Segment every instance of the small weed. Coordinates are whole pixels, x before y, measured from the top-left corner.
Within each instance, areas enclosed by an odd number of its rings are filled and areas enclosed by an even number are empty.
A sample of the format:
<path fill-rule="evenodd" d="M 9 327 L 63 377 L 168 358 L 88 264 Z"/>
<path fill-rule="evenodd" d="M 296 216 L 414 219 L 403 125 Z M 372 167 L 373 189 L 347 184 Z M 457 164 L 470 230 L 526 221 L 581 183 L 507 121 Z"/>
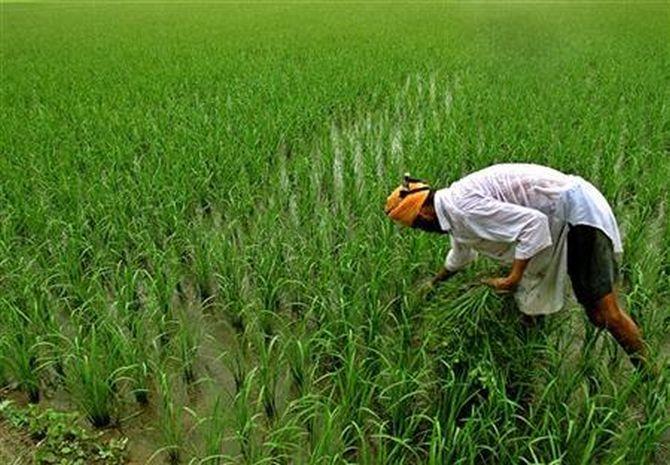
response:
<path fill-rule="evenodd" d="M 78 413 L 66 413 L 48 409 L 43 410 L 36 406 L 28 406 L 28 408 L 20 408 L 8 401 L 1 401 L 0 406 L 0 418 L 6 421 L 17 430 L 28 435 L 35 444 L 36 450 L 34 458 L 36 464 L 43 465 L 120 465 L 125 464 L 128 438 L 119 438 L 104 440 L 101 433 L 91 433 L 78 425 L 79 417 Z"/>

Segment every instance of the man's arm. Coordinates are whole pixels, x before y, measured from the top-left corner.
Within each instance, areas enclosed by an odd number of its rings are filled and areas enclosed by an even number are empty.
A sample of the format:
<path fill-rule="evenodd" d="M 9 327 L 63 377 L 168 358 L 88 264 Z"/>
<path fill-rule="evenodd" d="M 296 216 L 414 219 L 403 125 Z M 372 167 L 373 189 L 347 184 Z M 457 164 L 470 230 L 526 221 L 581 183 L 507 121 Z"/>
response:
<path fill-rule="evenodd" d="M 489 198 L 484 198 L 473 204 L 467 212 L 465 219 L 470 229 L 481 239 L 497 242 L 515 244 L 514 259 L 510 273 L 505 277 L 488 279 L 484 281 L 499 292 L 511 292 L 515 290 L 522 278 L 530 259 L 546 248 L 552 246 L 552 241 L 548 217 L 538 210 Z"/>
<path fill-rule="evenodd" d="M 487 279 L 485 282 L 499 292 L 513 292 L 517 287 L 522 278 L 526 268 L 530 259 L 514 259 L 511 270 L 507 277 Z"/>
<path fill-rule="evenodd" d="M 476 252 L 469 247 L 460 243 L 452 237 L 451 240 L 451 247 L 448 253 L 443 267 L 428 283 L 428 287 L 432 288 L 439 283 L 447 280 L 456 274 L 465 267 L 477 257 Z"/>

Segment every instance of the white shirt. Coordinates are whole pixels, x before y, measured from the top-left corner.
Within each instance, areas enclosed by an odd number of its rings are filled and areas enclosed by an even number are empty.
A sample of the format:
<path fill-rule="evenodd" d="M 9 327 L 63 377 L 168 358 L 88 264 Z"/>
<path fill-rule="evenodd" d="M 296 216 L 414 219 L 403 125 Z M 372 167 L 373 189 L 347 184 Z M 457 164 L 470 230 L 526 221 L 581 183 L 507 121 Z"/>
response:
<path fill-rule="evenodd" d="M 580 177 L 567 175 L 547 167 L 530 164 L 499 164 L 471 174 L 435 193 L 435 207 L 441 229 L 450 232 L 452 246 L 446 258 L 445 267 L 451 271 L 459 270 L 476 258 L 478 252 L 505 262 L 510 262 L 514 259 L 531 259 L 515 295 L 520 310 L 528 314 L 546 314 L 555 312 L 563 308 L 567 264 L 566 243 L 568 226 L 582 224 L 600 229 L 612 240 L 615 255 L 623 251 L 616 221 L 608 203 L 596 188 Z"/>

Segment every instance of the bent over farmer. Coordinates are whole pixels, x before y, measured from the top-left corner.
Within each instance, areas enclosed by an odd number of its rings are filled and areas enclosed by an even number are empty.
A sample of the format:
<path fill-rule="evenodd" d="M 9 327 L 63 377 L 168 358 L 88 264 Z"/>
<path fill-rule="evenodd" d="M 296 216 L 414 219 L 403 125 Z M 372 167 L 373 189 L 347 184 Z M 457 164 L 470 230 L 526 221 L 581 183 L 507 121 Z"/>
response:
<path fill-rule="evenodd" d="M 424 182 L 406 176 L 403 184 L 394 190 L 387 199 L 385 212 L 393 220 L 408 227 L 450 235 L 451 245 L 443 269 L 430 281 L 433 285 L 448 278 L 474 260 L 478 253 L 512 264 L 508 276 L 486 280 L 498 292 L 513 292 L 519 309 L 526 315 L 544 315 L 559 311 L 564 305 L 566 273 L 570 278 L 575 296 L 595 326 L 607 329 L 629 355 L 637 368 L 645 363 L 645 348 L 640 330 L 628 314 L 618 306 L 614 285 L 617 266 L 615 260 L 623 251 L 615 216 L 603 195 L 590 183 L 578 176 L 567 175 L 547 167 L 530 164 L 498 164 L 471 174 L 443 189 L 434 190 Z"/>

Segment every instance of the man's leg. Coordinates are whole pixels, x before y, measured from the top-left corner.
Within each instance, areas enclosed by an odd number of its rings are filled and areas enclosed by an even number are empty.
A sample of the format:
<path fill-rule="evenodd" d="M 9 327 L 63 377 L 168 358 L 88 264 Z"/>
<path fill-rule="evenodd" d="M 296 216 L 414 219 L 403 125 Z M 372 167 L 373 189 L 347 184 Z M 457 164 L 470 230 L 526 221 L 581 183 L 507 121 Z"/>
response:
<path fill-rule="evenodd" d="M 629 315 L 619 307 L 614 287 L 616 276 L 616 265 L 613 255 L 613 247 L 611 241 L 601 230 L 585 225 L 571 226 L 568 235 L 568 271 L 577 300 L 585 309 L 590 320 L 595 326 L 607 329 L 629 355 L 633 364 L 638 368 L 646 368 L 646 348 L 639 328 Z"/>
<path fill-rule="evenodd" d="M 640 329 L 628 314 L 619 307 L 615 293 L 611 292 L 596 302 L 595 306 L 591 310 L 587 310 L 587 314 L 590 320 L 595 326 L 607 329 L 620 345 L 629 355 L 633 364 L 638 368 L 643 368 L 646 364 L 646 350 Z"/>

